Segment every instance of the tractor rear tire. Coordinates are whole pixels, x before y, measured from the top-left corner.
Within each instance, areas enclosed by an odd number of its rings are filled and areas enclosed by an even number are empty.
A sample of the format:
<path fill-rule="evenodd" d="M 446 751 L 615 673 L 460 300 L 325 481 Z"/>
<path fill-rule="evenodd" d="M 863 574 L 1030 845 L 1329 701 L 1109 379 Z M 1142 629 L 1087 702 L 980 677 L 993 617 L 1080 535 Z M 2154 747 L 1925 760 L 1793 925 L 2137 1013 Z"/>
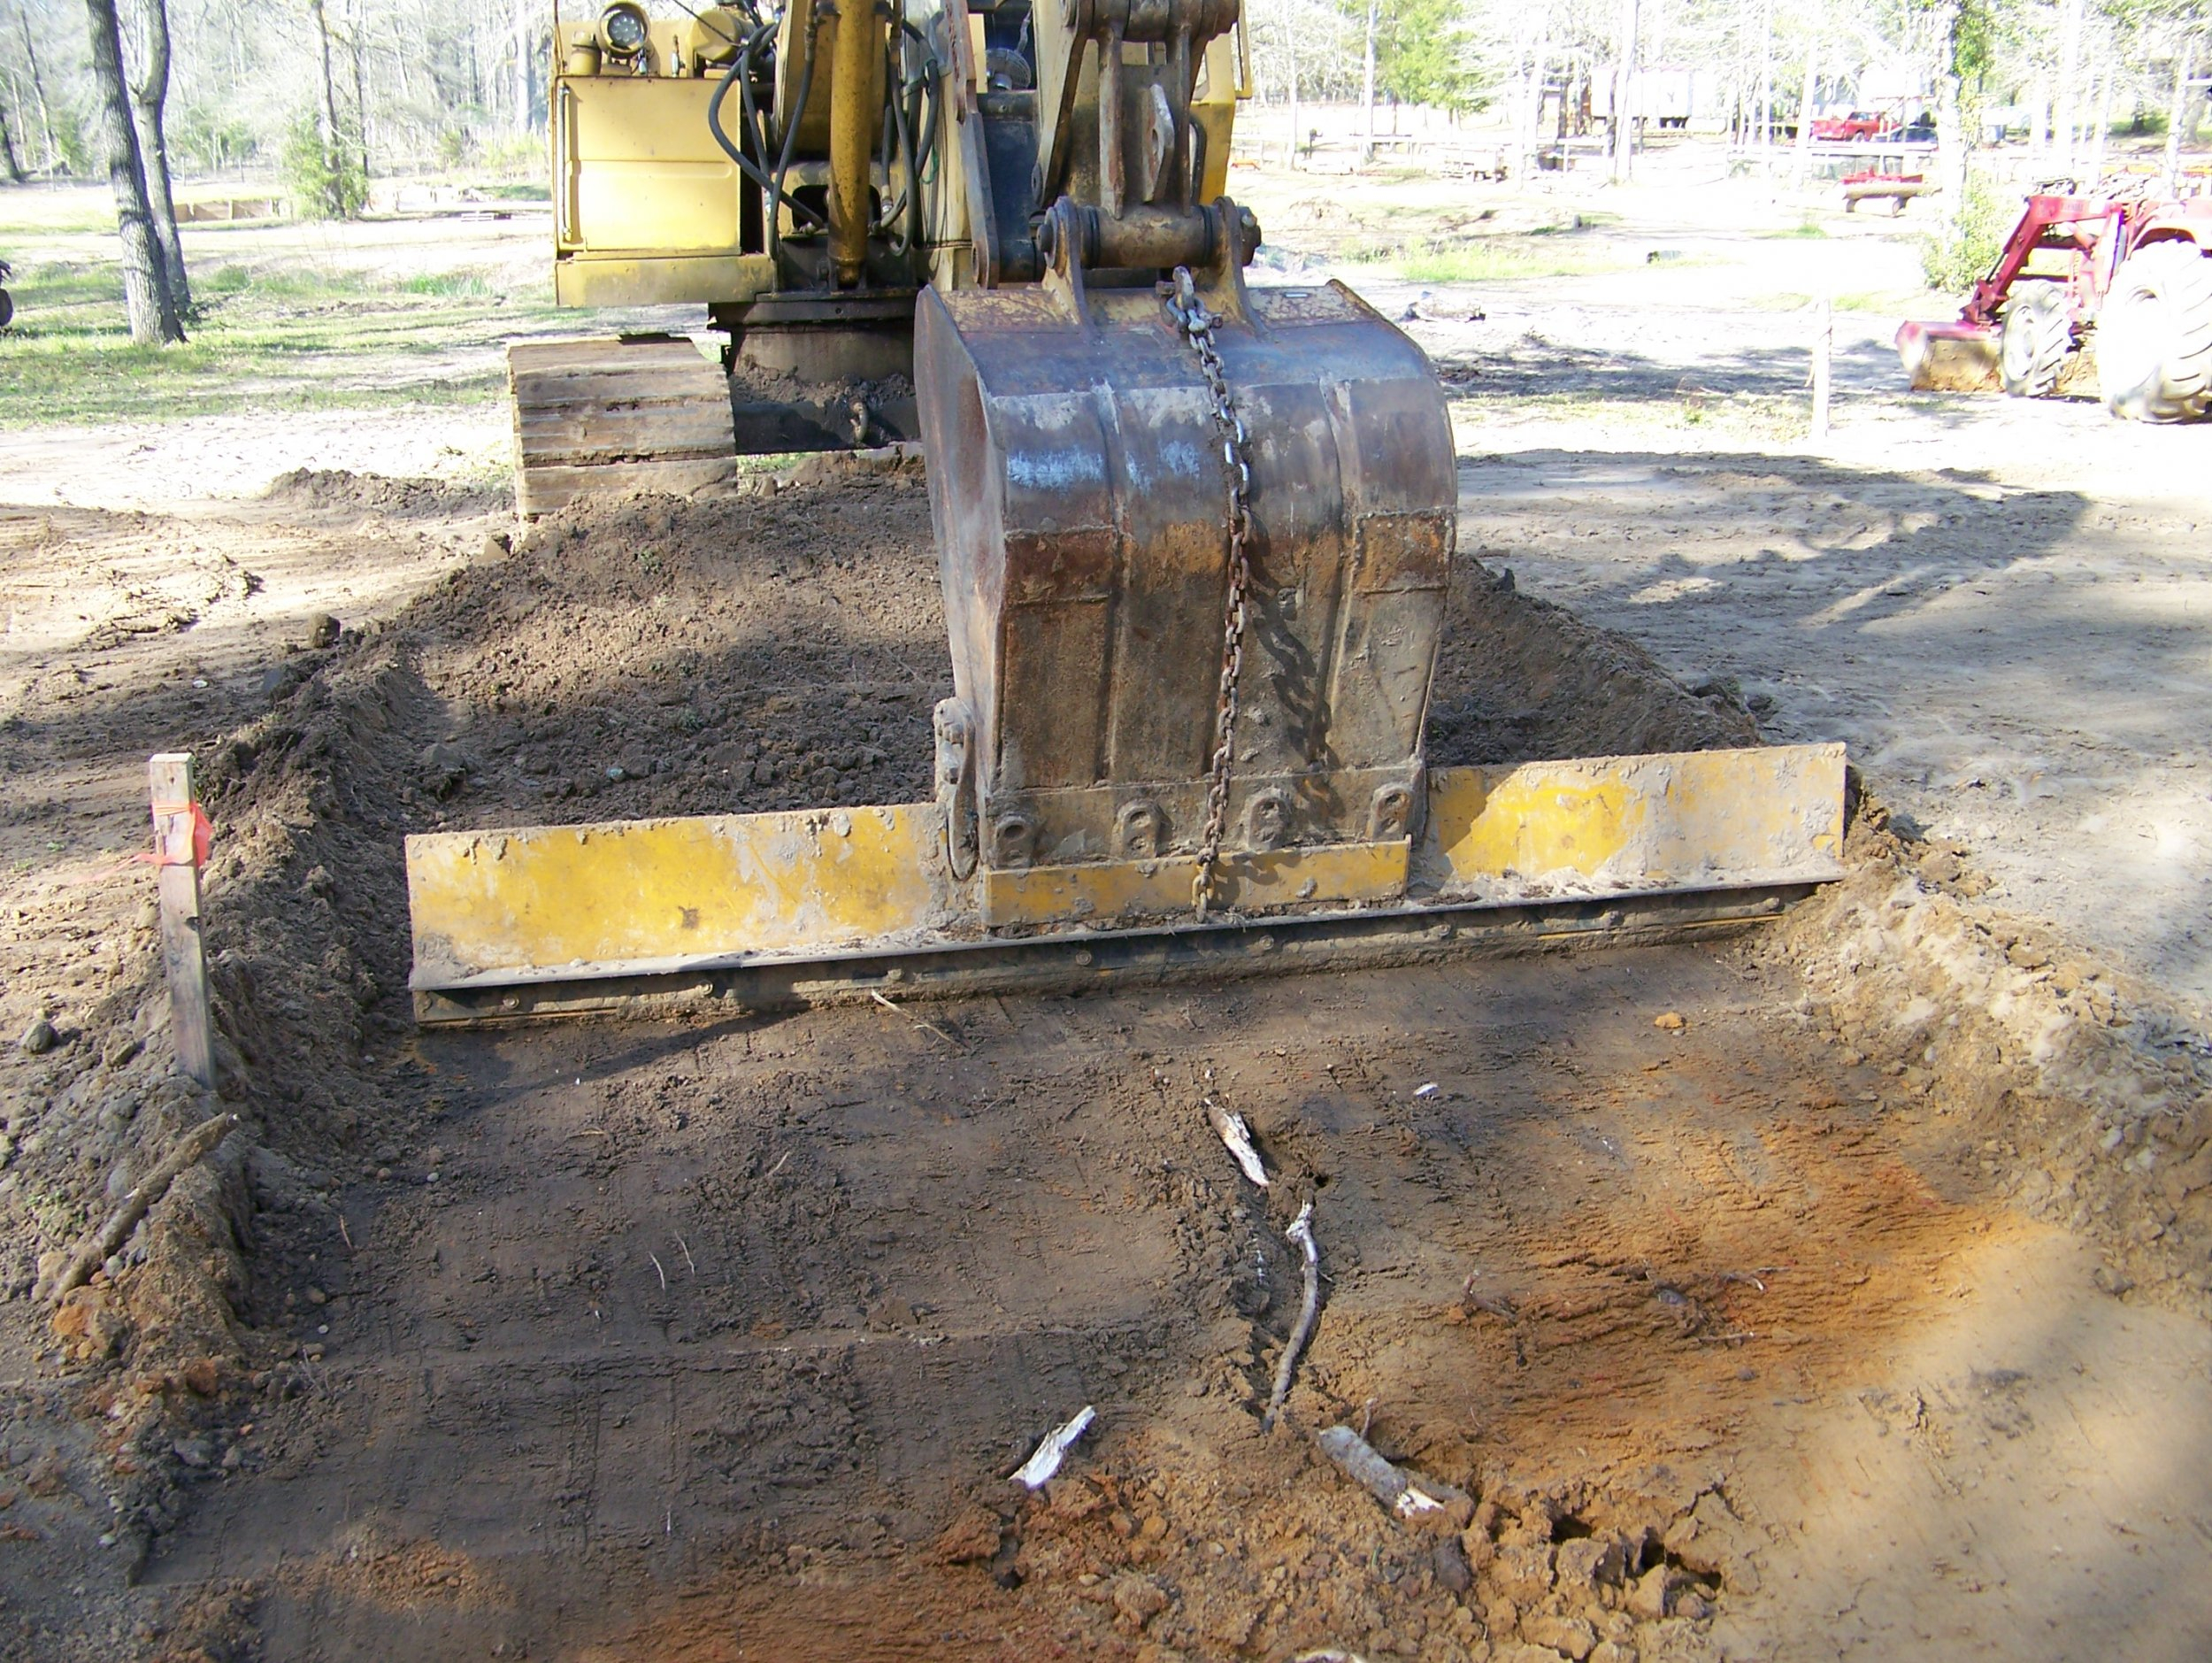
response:
<path fill-rule="evenodd" d="M 2141 247 L 2122 262 L 2105 302 L 2097 328 L 2096 349 L 2101 394 L 2111 413 L 2128 420 L 2165 423 L 2200 420 L 2212 402 L 2212 263 L 2192 243 L 2173 241 Z"/>
<path fill-rule="evenodd" d="M 0 289 L 0 329 L 4 329 L 11 322 L 13 315 L 14 306 L 12 297 L 6 289 Z"/>
<path fill-rule="evenodd" d="M 2004 392 L 2016 397 L 2044 397 L 2055 391 L 2064 361 L 2075 347 L 2065 289 L 2054 282 L 2034 281 L 2022 285 L 2005 310 L 2001 344 L 2000 377 Z"/>

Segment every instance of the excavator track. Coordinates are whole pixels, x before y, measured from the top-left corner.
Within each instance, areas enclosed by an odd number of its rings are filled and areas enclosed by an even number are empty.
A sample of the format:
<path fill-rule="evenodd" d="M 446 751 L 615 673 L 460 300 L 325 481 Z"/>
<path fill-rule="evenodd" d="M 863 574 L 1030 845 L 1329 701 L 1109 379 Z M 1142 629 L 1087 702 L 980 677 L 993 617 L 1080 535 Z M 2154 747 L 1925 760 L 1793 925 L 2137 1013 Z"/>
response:
<path fill-rule="evenodd" d="M 528 520 L 557 511 L 581 498 L 626 496 L 643 491 L 687 495 L 728 482 L 738 469 L 730 389 L 725 372 L 684 336 L 630 337 L 512 343 L 509 349 L 509 377 L 515 425 L 518 513 Z"/>

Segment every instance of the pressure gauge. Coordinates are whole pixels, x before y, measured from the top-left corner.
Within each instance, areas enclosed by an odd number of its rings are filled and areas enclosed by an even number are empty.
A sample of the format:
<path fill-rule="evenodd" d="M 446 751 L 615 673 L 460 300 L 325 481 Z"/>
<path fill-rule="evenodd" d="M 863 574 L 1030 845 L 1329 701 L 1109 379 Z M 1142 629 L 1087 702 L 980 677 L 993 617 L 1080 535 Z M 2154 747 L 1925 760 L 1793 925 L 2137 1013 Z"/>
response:
<path fill-rule="evenodd" d="M 600 20 L 600 34 L 608 56 L 625 60 L 635 58 L 646 46 L 648 39 L 648 20 L 643 8 L 631 0 L 617 0 L 604 9 Z"/>

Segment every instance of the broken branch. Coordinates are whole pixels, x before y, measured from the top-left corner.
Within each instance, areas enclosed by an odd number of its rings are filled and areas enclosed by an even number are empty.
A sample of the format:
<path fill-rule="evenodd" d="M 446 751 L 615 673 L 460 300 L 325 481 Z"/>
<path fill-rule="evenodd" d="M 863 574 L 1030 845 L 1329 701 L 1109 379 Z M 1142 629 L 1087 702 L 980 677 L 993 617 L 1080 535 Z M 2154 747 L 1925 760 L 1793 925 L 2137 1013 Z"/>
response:
<path fill-rule="evenodd" d="M 145 1179 L 134 1187 L 101 1230 L 79 1249 L 50 1291 L 56 1300 L 88 1281 L 95 1270 L 120 1249 L 138 1224 L 181 1174 L 212 1152 L 241 1122 L 235 1113 L 222 1113 L 190 1129 Z"/>
<path fill-rule="evenodd" d="M 1277 1369 L 1268 1406 L 1262 1419 L 1263 1429 L 1271 1429 L 1287 1397 L 1298 1358 L 1309 1340 L 1317 1315 L 1319 1277 L 1317 1246 L 1311 1229 L 1312 1201 L 1307 1200 L 1286 1234 L 1287 1238 L 1302 1249 L 1304 1259 L 1303 1289 L 1300 1313 Z"/>

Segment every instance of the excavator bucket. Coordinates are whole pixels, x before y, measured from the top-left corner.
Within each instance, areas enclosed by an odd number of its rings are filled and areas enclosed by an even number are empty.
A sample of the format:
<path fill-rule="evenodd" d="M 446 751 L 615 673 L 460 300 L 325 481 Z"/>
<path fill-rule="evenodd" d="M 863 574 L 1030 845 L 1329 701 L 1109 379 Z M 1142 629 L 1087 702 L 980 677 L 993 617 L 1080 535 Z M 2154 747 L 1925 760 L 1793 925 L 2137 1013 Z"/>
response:
<path fill-rule="evenodd" d="M 968 731 L 981 913 L 992 924 L 1034 924 L 1190 912 L 1206 828 L 1218 813 L 1221 852 L 1263 866 L 1282 894 L 1317 906 L 1402 897 L 1420 800 L 1428 690 L 1441 635 L 1456 504 L 1455 458 L 1440 389 L 1419 349 L 1340 285 L 1235 296 L 1212 337 L 1245 432 L 1250 529 L 1231 758 L 1223 801 L 1211 802 L 1232 561 L 1223 427 L 1203 367 L 1153 289 L 1092 292 L 1084 304 L 1049 287 L 925 296 L 917 325 L 917 367 L 943 581 L 960 726 Z"/>
<path fill-rule="evenodd" d="M 1207 286 L 1089 287 L 1063 246 L 1055 276 L 1033 288 L 924 294 L 916 321 L 916 377 L 956 689 L 937 710 L 935 803 L 417 836 L 407 843 L 418 1019 L 466 1023 L 703 998 L 744 1008 L 881 994 L 1016 988 L 1417 959 L 1484 947 L 1742 924 L 1840 874 L 1845 764 L 1839 745 L 1541 762 L 1500 769 L 1428 767 L 1423 744 L 1455 534 L 1456 466 L 1440 388 L 1417 346 L 1340 286 L 1246 292 L 1235 260 L 1215 263 Z"/>

